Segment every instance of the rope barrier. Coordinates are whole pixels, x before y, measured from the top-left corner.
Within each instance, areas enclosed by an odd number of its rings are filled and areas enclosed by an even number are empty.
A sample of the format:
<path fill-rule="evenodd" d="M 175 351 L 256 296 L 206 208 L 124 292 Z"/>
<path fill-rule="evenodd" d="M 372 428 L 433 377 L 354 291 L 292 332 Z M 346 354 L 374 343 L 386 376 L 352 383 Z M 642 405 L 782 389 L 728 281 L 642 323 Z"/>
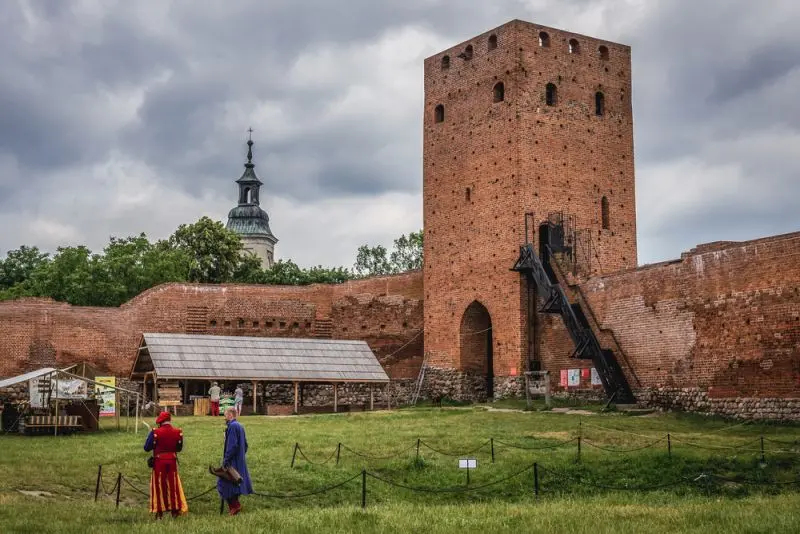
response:
<path fill-rule="evenodd" d="M 324 461 L 318 462 L 311 461 L 305 454 L 302 449 L 298 444 L 297 449 L 302 458 L 303 458 L 309 463 L 313 465 L 323 465 L 328 463 L 332 459 L 333 459 L 336 454 L 337 450 L 335 449 L 330 456 L 327 457 Z"/>
<path fill-rule="evenodd" d="M 539 464 L 539 469 L 565 479 L 570 480 L 580 485 L 584 485 L 602 489 L 619 490 L 632 490 L 637 491 L 659 489 L 666 487 L 676 486 L 685 483 L 688 479 L 687 477 L 683 477 L 679 480 L 656 485 L 646 486 L 613 486 L 600 484 L 581 480 L 569 475 L 566 473 L 544 467 Z"/>
<path fill-rule="evenodd" d="M 355 450 L 347 446 L 348 445 L 341 444 L 342 449 L 346 450 L 358 456 L 366 459 L 379 460 L 386 460 L 395 458 L 407 453 L 415 448 L 417 444 L 413 444 L 405 449 L 396 453 L 391 454 L 387 456 L 378 456 L 368 455 Z"/>
<path fill-rule="evenodd" d="M 532 469 L 535 464 L 531 464 L 512 474 L 501 479 L 476 486 L 465 486 L 450 488 L 436 488 L 414 487 L 388 480 L 366 471 L 366 475 L 374 479 L 389 485 L 402 488 L 413 491 L 431 493 L 464 493 L 477 490 L 496 485 L 516 477 Z"/>
<path fill-rule="evenodd" d="M 667 440 L 667 436 L 662 437 L 646 445 L 640 447 L 627 449 L 617 449 L 605 447 L 595 444 L 585 438 L 582 439 L 582 443 L 586 444 L 594 448 L 608 452 L 619 453 L 627 453 L 634 452 L 646 449 L 652 447 L 657 444 Z"/>
<path fill-rule="evenodd" d="M 268 498 L 287 499 L 293 499 L 302 498 L 319 494 L 336 489 L 354 480 L 363 474 L 360 472 L 351 477 L 333 485 L 321 488 L 321 489 L 306 493 L 294 495 L 290 494 L 272 494 L 257 492 L 252 493 L 255 495 Z"/>
<path fill-rule="evenodd" d="M 553 449 L 558 448 L 567 444 L 577 441 L 577 438 L 571 438 L 571 439 L 563 441 L 553 445 L 549 445 L 540 447 L 531 447 L 521 446 L 504 442 L 496 439 L 494 439 L 494 443 L 511 448 L 522 450 L 542 450 Z"/>
<path fill-rule="evenodd" d="M 458 457 L 472 454 L 490 444 L 492 440 L 488 440 L 477 447 L 468 451 L 461 453 L 452 453 L 440 450 L 435 448 L 428 444 L 424 441 L 420 440 L 420 444 L 433 451 L 440 454 L 453 457 Z"/>
<path fill-rule="evenodd" d="M 134 490 L 139 493 L 149 498 L 149 492 L 147 492 L 139 488 L 132 483 L 128 478 L 123 476 L 122 479 L 125 482 Z"/>

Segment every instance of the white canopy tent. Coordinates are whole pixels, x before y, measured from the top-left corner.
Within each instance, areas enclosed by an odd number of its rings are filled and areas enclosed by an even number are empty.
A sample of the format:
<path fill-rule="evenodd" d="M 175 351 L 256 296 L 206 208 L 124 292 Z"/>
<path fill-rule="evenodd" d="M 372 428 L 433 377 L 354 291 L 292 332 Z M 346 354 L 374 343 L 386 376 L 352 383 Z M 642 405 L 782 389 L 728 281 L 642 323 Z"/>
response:
<path fill-rule="evenodd" d="M 23 383 L 28 383 L 32 380 L 39 379 L 44 379 L 54 383 L 56 392 L 59 392 L 59 381 L 80 381 L 97 386 L 114 390 L 116 392 L 123 392 L 136 397 L 135 419 L 134 432 L 138 434 L 139 419 L 140 393 L 120 387 L 102 383 L 89 378 L 68 372 L 76 366 L 71 366 L 63 369 L 47 368 L 43 368 L 16 376 L 0 380 L 0 389 L 9 387 Z M 52 399 L 55 404 L 54 435 L 58 435 L 59 420 L 58 413 L 59 395 L 57 393 L 54 399 L 48 398 L 48 405 Z"/>

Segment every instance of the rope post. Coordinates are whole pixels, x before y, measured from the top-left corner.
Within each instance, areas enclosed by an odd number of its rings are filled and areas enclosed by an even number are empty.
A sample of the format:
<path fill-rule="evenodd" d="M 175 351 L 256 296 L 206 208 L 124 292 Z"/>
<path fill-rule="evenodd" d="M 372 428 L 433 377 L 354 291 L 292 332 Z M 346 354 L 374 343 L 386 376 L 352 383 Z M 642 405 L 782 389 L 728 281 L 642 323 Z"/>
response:
<path fill-rule="evenodd" d="M 494 443 L 493 438 L 490 438 L 491 446 L 491 459 L 492 463 L 495 463 L 495 454 Z"/>
<path fill-rule="evenodd" d="M 764 463 L 765 463 L 764 441 L 764 439 L 763 434 L 760 438 L 761 458 L 761 462 Z"/>
<path fill-rule="evenodd" d="M 336 465 L 340 464 L 339 463 L 341 448 L 342 444 L 340 443 L 339 442 L 337 446 L 336 459 Z"/>
<path fill-rule="evenodd" d="M 578 463 L 580 461 L 581 449 L 581 437 L 580 435 L 577 439 L 577 459 Z"/>
<path fill-rule="evenodd" d="M 419 458 L 420 440 L 421 442 L 420 438 L 418 438 L 416 446 L 416 457 L 415 461 L 417 465 L 419 462 Z"/>
<path fill-rule="evenodd" d="M 668 457 L 671 458 L 671 437 L 669 433 L 667 434 L 668 452 Z"/>
<path fill-rule="evenodd" d="M 99 465 L 98 466 L 98 471 L 96 484 L 95 497 L 95 501 L 99 500 L 98 499 L 100 489 L 102 473 L 102 464 L 101 464 Z"/>
<path fill-rule="evenodd" d="M 296 441 L 294 448 L 291 463 L 291 467 L 293 468 L 295 464 L 296 457 L 299 445 Z"/>
<path fill-rule="evenodd" d="M 534 479 L 534 490 L 535 498 L 538 499 L 539 491 L 539 486 L 538 467 L 538 463 L 534 463 L 533 465 Z"/>
<path fill-rule="evenodd" d="M 117 483 L 116 502 L 116 508 L 119 508 L 120 498 L 121 489 L 122 483 L 122 472 L 118 473 Z"/>
<path fill-rule="evenodd" d="M 361 501 L 362 509 L 366 507 L 366 494 L 367 490 L 366 483 L 366 470 L 362 468 L 362 497 Z"/>

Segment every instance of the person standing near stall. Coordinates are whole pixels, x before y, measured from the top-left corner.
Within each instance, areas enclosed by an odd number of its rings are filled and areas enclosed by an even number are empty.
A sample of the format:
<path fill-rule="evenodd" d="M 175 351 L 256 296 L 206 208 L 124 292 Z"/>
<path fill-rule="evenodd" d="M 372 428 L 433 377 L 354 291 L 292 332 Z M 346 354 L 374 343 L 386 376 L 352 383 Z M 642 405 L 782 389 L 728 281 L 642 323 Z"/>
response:
<path fill-rule="evenodd" d="M 182 451 L 183 445 L 183 434 L 181 429 L 171 426 L 171 415 L 166 411 L 160 413 L 156 420 L 157 427 L 149 432 L 143 449 L 148 452 L 153 451 L 153 456 L 149 463 L 152 468 L 150 486 L 150 512 L 156 514 L 156 519 L 161 519 L 164 512 L 169 511 L 173 517 L 188 513 L 188 505 L 178 472 L 177 453 Z"/>
<path fill-rule="evenodd" d="M 211 387 L 209 391 L 210 403 L 210 410 L 212 416 L 219 416 L 220 400 L 221 389 L 218 385 L 217 382 L 213 382 Z"/>
<path fill-rule="evenodd" d="M 236 389 L 234 393 L 234 406 L 236 410 L 237 417 L 241 416 L 242 405 L 243 403 L 244 394 L 243 390 L 240 385 L 237 385 Z"/>

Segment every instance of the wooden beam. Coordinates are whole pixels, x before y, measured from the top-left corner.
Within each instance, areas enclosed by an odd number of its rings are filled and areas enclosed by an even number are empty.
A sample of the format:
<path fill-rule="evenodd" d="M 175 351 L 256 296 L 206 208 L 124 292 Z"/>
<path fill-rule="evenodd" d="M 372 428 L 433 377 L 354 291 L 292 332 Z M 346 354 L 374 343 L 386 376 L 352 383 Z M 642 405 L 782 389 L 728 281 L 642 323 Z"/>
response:
<path fill-rule="evenodd" d="M 338 384 L 334 382 L 333 386 L 334 390 L 334 413 L 338 412 Z"/>
<path fill-rule="evenodd" d="M 373 411 L 374 407 L 374 392 L 373 387 L 370 383 L 369 392 L 370 390 L 370 411 Z"/>
<path fill-rule="evenodd" d="M 257 381 L 253 381 L 253 414 L 257 414 L 257 385 L 258 385 Z"/>
<path fill-rule="evenodd" d="M 297 414 L 298 412 L 298 393 L 299 383 L 295 381 L 294 384 L 294 413 Z"/>

